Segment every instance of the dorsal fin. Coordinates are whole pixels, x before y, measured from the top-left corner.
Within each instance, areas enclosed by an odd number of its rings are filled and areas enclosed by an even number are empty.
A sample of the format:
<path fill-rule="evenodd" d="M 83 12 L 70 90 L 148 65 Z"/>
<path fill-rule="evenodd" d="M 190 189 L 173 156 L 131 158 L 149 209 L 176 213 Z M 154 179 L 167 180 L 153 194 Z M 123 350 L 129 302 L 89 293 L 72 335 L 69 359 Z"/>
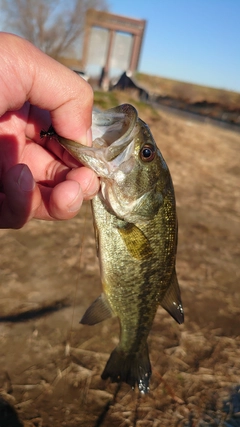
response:
<path fill-rule="evenodd" d="M 105 295 L 102 293 L 91 305 L 86 311 L 81 320 L 80 321 L 81 324 L 94 325 L 101 322 L 106 319 L 114 316 L 114 315 L 108 302 Z"/>
<path fill-rule="evenodd" d="M 180 290 L 175 270 L 172 277 L 172 279 L 171 284 L 166 293 L 163 299 L 160 304 L 180 325 L 184 322 L 184 312 L 181 299 Z"/>

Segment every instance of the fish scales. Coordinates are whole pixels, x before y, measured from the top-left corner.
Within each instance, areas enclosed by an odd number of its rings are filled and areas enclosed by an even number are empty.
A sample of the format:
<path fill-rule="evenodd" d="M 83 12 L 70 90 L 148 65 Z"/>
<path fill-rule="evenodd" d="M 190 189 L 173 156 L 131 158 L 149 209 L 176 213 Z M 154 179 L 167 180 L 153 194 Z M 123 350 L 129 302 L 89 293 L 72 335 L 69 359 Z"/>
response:
<path fill-rule="evenodd" d="M 172 275 L 169 272 L 174 266 L 174 260 L 172 252 L 172 241 L 175 237 L 174 216 L 169 216 L 168 207 L 168 200 L 166 197 L 164 204 L 160 209 L 159 214 L 150 221 L 139 226 L 142 232 L 147 236 L 153 250 L 150 263 L 148 258 L 144 260 L 133 259 L 125 249 L 125 244 L 118 231 L 118 219 L 106 211 L 98 197 L 93 202 L 93 211 L 96 225 L 98 229 L 99 239 L 99 246 L 105 247 L 100 259 L 100 261 L 103 289 L 107 296 L 111 306 L 113 307 L 116 314 L 121 320 L 122 328 L 127 325 L 122 331 L 121 340 L 121 345 L 126 351 L 130 351 L 131 347 L 139 347 L 143 341 L 147 338 L 156 310 L 166 291 L 167 283 L 166 277 Z M 166 235 L 166 221 L 168 226 L 168 239 Z M 156 280 L 159 285 L 162 280 L 162 285 L 156 289 Z M 105 230 L 104 224 L 108 224 L 107 230 Z M 156 229 L 161 231 L 156 234 Z"/>
<path fill-rule="evenodd" d="M 92 325 L 116 315 L 120 323 L 120 338 L 118 346 L 113 351 L 102 374 L 103 379 L 110 378 L 114 382 L 124 381 L 134 388 L 136 384 L 142 393 L 148 393 L 151 374 L 151 367 L 148 351 L 147 340 L 158 306 L 162 305 L 178 323 L 183 323 L 184 316 L 179 288 L 175 268 L 177 245 L 177 220 L 174 190 L 169 170 L 155 141 L 147 125 L 140 119 L 134 107 L 127 103 L 104 112 L 93 114 L 93 147 L 86 147 L 74 141 L 68 140 L 60 136 L 51 128 L 52 135 L 78 160 L 95 171 L 100 178 L 101 189 L 92 202 L 92 206 L 97 249 L 100 265 L 100 270 L 103 292 L 88 309 L 81 320 L 82 324 Z M 50 130 L 45 135 L 49 136 Z"/>

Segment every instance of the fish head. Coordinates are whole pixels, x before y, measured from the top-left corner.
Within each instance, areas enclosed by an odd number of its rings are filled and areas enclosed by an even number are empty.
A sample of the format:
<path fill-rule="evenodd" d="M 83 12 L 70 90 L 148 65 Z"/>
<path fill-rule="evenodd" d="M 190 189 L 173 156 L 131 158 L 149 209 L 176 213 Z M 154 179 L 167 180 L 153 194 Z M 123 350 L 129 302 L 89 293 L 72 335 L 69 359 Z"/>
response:
<path fill-rule="evenodd" d="M 102 199 L 110 211 L 112 211 L 121 218 L 128 221 L 134 220 L 128 216 L 133 212 L 136 217 L 137 208 L 141 207 L 140 214 L 147 216 L 151 213 L 151 209 L 150 204 L 147 209 L 147 197 L 151 196 L 151 201 L 154 201 L 153 211 L 157 208 L 156 204 L 160 205 L 162 200 L 162 196 L 161 192 L 164 190 L 166 181 L 169 177 L 168 168 L 155 141 L 147 124 L 141 120 L 138 116 L 137 110 L 130 104 L 124 104 L 115 108 L 102 112 L 94 112 L 92 119 L 92 135 L 93 143 L 92 147 L 86 147 L 76 142 L 59 137 L 59 141 L 71 154 L 83 164 L 91 168 L 100 177 L 101 185 L 100 191 Z"/>

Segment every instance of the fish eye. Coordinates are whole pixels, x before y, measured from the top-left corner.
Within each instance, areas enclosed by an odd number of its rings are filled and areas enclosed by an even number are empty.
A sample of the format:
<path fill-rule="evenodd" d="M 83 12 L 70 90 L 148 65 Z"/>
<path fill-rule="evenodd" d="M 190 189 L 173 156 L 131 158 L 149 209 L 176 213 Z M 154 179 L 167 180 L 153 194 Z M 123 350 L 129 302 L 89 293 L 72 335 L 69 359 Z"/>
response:
<path fill-rule="evenodd" d="M 140 156 L 142 161 L 149 162 L 153 160 L 155 156 L 156 152 L 155 147 L 151 145 L 144 145 L 141 150 L 140 152 Z"/>

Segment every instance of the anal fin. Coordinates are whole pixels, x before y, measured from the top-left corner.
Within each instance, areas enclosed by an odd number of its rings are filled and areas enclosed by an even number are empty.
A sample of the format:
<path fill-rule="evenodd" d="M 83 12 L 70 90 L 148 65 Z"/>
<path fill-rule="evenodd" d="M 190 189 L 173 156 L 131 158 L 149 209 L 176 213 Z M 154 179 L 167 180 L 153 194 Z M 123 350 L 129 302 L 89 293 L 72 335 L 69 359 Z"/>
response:
<path fill-rule="evenodd" d="M 176 274 L 174 270 L 171 283 L 163 299 L 160 304 L 180 325 L 184 322 L 184 312 L 181 299 L 180 290 Z"/>
<path fill-rule="evenodd" d="M 86 311 L 81 320 L 80 321 L 81 324 L 94 325 L 101 322 L 106 319 L 114 316 L 114 315 L 108 302 L 104 294 L 102 293 L 91 305 Z"/>

